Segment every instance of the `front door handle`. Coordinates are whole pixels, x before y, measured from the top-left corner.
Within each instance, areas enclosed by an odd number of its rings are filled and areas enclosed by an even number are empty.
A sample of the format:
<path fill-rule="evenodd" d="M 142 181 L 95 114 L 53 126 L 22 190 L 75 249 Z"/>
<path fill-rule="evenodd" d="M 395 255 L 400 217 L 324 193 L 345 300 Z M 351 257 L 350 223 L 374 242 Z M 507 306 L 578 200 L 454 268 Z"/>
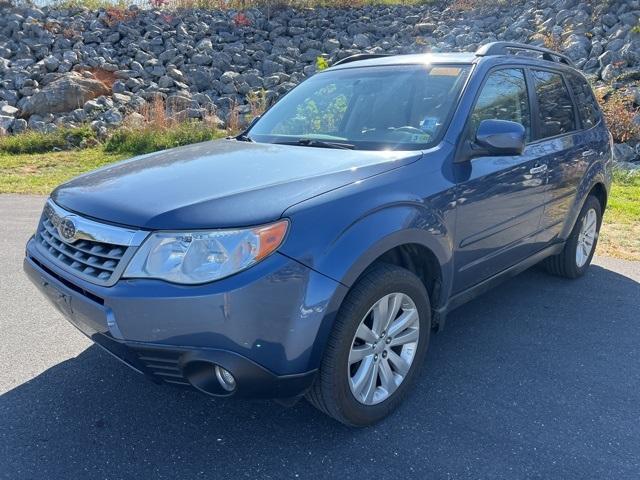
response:
<path fill-rule="evenodd" d="M 548 168 L 546 164 L 541 164 L 543 165 L 536 166 L 530 169 L 530 174 L 536 174 L 545 172 L 547 169 Z"/>
<path fill-rule="evenodd" d="M 597 152 L 593 150 L 587 150 L 581 153 L 582 157 L 588 157 L 593 156 L 597 154 Z"/>

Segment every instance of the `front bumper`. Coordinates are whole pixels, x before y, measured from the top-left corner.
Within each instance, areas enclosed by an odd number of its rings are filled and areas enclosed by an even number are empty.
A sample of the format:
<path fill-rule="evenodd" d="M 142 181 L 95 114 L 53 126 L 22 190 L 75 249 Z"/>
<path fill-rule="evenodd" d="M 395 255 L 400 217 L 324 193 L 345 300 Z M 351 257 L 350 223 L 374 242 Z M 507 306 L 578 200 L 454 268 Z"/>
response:
<path fill-rule="evenodd" d="M 275 254 L 252 268 L 221 281 L 199 286 L 175 285 L 155 280 L 122 280 L 108 288 L 89 283 L 46 261 L 30 241 L 27 245 L 24 269 L 30 279 L 69 321 L 97 344 L 131 367 L 156 381 L 192 387 L 212 395 L 227 395 L 215 378 L 214 365 L 221 365 L 235 376 L 237 387 L 232 394 L 240 396 L 270 398 L 285 398 L 301 394 L 312 384 L 337 307 L 333 305 L 347 293 L 344 286 L 280 254 Z"/>

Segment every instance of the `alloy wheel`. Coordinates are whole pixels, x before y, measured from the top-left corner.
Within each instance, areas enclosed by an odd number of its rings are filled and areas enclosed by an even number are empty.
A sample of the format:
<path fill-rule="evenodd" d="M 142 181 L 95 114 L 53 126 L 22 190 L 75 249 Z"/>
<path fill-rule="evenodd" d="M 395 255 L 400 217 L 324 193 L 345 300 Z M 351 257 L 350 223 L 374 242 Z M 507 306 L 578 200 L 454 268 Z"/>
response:
<path fill-rule="evenodd" d="M 588 260 L 594 245 L 597 233 L 597 216 L 596 211 L 592 208 L 587 211 L 583 218 L 578 236 L 576 250 L 576 265 L 580 268 L 585 265 Z"/>
<path fill-rule="evenodd" d="M 357 329 L 351 345 L 348 362 L 349 385 L 352 393 L 358 402 L 367 405 L 374 405 L 384 401 L 394 393 L 407 376 L 416 353 L 419 339 L 419 315 L 414 301 L 405 293 L 391 293 L 378 300 L 362 319 Z"/>

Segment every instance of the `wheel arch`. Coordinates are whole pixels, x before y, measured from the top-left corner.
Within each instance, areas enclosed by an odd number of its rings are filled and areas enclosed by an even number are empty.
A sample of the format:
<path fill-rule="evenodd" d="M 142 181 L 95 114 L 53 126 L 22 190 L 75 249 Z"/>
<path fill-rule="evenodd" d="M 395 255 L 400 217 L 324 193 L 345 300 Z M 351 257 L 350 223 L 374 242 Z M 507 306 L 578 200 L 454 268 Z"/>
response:
<path fill-rule="evenodd" d="M 608 193 L 606 188 L 603 182 L 597 181 L 593 186 L 589 192 L 587 196 L 592 195 L 596 197 L 600 203 L 602 210 L 603 214 L 607 205 L 608 197 Z"/>
<path fill-rule="evenodd" d="M 421 279 L 429 294 L 432 313 L 445 304 L 451 283 L 452 256 L 441 245 L 442 239 L 437 239 L 420 228 L 395 232 L 381 239 L 377 243 L 362 254 L 338 280 L 347 288 L 341 290 L 330 301 L 330 305 L 328 309 L 331 313 L 326 317 L 318 334 L 318 340 L 314 346 L 313 358 L 322 359 L 328 337 L 333 328 L 334 321 L 350 289 L 368 270 L 381 263 L 388 263 L 400 266 L 411 271 Z"/>
<path fill-rule="evenodd" d="M 572 206 L 568 214 L 562 231 L 560 237 L 563 241 L 567 239 L 571 232 L 576 222 L 584 204 L 589 196 L 593 194 L 598 200 L 602 208 L 603 214 L 607 205 L 609 193 L 610 178 L 603 164 L 599 162 L 593 164 L 584 177 L 577 190 L 577 193 Z"/>
<path fill-rule="evenodd" d="M 437 257 L 433 251 L 424 245 L 419 243 L 402 243 L 388 250 L 380 255 L 362 272 L 360 276 L 364 275 L 372 268 L 380 264 L 388 264 L 397 266 L 410 271 L 420 279 L 428 293 L 430 299 L 435 305 L 439 305 L 443 274 L 441 266 Z"/>

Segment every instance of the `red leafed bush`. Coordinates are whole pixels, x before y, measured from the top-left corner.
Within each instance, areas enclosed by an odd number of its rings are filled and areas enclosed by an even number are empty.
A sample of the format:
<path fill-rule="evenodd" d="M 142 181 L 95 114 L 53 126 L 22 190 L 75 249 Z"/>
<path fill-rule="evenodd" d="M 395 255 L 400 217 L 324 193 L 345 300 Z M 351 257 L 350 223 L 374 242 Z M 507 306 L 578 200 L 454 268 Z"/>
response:
<path fill-rule="evenodd" d="M 234 16 L 233 21 L 236 26 L 250 26 L 251 22 L 249 18 L 244 14 L 244 13 L 240 12 Z"/>

